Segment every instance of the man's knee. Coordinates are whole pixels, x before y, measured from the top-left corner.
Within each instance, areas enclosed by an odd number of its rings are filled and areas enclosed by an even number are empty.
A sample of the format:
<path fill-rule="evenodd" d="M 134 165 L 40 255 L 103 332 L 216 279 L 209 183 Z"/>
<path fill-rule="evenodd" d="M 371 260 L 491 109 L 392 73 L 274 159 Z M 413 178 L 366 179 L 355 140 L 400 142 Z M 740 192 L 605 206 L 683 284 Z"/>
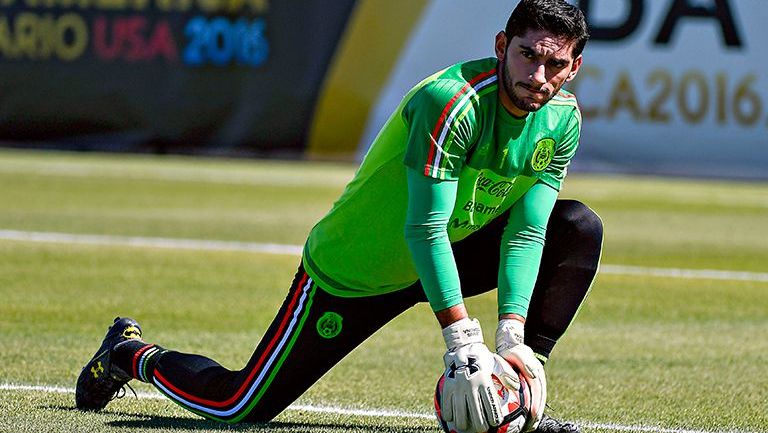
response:
<path fill-rule="evenodd" d="M 576 200 L 565 199 L 557 200 L 549 221 L 550 228 L 563 232 L 581 241 L 592 241 L 600 245 L 603 237 L 603 226 L 602 221 L 598 215 L 590 208 L 586 205 Z"/>

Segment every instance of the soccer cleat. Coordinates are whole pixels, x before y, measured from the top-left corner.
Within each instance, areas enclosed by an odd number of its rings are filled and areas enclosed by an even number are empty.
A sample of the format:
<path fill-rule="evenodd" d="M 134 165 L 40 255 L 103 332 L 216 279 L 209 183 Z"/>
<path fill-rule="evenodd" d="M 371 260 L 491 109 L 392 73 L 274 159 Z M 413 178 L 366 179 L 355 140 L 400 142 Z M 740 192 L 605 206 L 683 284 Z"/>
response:
<path fill-rule="evenodd" d="M 537 427 L 534 431 L 534 433 L 580 433 L 579 425 L 569 422 L 562 422 L 544 413 L 542 419 Z"/>
<path fill-rule="evenodd" d="M 78 378 L 76 386 L 76 407 L 83 410 L 99 410 L 103 408 L 112 400 L 117 397 L 119 392 L 132 378 L 128 373 L 110 362 L 113 349 L 119 344 L 131 340 L 141 340 L 141 328 L 134 319 L 117 317 L 109 328 L 100 347 L 94 356 L 83 368 Z"/>

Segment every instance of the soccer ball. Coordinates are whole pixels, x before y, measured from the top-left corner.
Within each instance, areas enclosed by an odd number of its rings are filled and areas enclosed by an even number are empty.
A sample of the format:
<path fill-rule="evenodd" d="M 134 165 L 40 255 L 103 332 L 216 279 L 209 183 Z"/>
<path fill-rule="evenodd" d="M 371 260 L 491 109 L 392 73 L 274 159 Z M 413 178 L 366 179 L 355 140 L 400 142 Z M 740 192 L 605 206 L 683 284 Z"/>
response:
<path fill-rule="evenodd" d="M 517 371 L 520 382 L 520 390 L 516 390 L 505 387 L 499 378 L 504 370 L 509 371 L 510 367 L 514 370 L 512 366 L 500 357 L 494 355 L 495 363 L 492 379 L 502 403 L 502 413 L 504 417 L 502 422 L 499 426 L 490 428 L 487 433 L 517 433 L 521 431 L 530 413 L 531 405 L 531 390 L 522 374 Z M 453 422 L 447 422 L 442 418 L 441 401 L 442 392 L 446 376 L 442 374 L 439 379 L 436 387 L 434 399 L 435 411 L 437 419 L 444 432 L 453 433 L 457 432 Z M 506 363 L 506 368 L 499 363 Z"/>

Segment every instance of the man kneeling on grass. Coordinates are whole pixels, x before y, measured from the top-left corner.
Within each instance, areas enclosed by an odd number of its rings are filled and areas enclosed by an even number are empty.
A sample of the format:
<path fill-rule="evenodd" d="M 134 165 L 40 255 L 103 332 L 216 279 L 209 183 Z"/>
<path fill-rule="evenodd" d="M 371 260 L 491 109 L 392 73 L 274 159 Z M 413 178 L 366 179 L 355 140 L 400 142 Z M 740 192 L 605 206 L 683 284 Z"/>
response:
<path fill-rule="evenodd" d="M 594 212 L 578 201 L 557 199 L 567 168 L 578 146 L 581 118 L 574 96 L 561 88 L 578 73 L 588 35 L 583 13 L 563 0 L 521 0 L 494 41 L 495 57 L 463 62 L 434 73 L 409 91 L 374 141 L 359 170 L 331 211 L 314 226 L 307 240 L 300 266 L 282 307 L 245 367 L 234 372 L 203 356 L 172 351 L 142 340 L 140 325 L 130 318 L 116 318 L 95 356 L 84 367 L 77 382 L 76 403 L 80 409 L 102 409 L 132 378 L 151 383 L 172 401 L 201 416 L 225 422 L 272 420 L 348 353 L 386 323 L 419 302 L 429 301 L 447 345 L 443 360 L 447 373 L 443 393 L 443 417 L 465 432 L 481 432 L 500 424 L 499 398 L 490 392 L 493 354 L 485 344 L 479 322 L 469 318 L 462 299 L 498 288 L 498 318 L 495 351 L 515 366 L 540 390 L 524 430 L 544 432 L 578 432 L 574 424 L 560 422 L 544 414 L 546 383 L 543 365 L 585 298 L 597 269 L 602 239 L 602 224 Z"/>

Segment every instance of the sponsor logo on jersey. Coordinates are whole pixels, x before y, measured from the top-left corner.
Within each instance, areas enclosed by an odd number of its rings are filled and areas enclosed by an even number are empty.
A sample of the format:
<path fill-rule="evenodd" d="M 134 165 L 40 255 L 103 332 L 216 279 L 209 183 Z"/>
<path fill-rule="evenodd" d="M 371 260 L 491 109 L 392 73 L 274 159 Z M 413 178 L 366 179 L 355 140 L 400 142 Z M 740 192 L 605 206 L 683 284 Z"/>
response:
<path fill-rule="evenodd" d="M 461 220 L 457 217 L 452 220 L 448 223 L 449 228 L 460 229 L 471 231 L 476 231 L 483 227 L 479 224 L 472 224 L 467 220 Z"/>
<path fill-rule="evenodd" d="M 461 208 L 467 212 L 472 212 L 487 215 L 494 215 L 498 213 L 500 209 L 500 206 L 492 206 L 482 203 L 470 200 Z"/>
<path fill-rule="evenodd" d="M 536 172 L 540 172 L 549 166 L 553 158 L 555 150 L 555 140 L 551 138 L 543 138 L 537 142 L 531 161 L 532 169 Z"/>
<path fill-rule="evenodd" d="M 481 173 L 478 177 L 475 184 L 477 190 L 499 198 L 504 198 L 509 194 L 514 184 L 513 182 L 505 180 L 497 181 L 488 177 Z"/>

